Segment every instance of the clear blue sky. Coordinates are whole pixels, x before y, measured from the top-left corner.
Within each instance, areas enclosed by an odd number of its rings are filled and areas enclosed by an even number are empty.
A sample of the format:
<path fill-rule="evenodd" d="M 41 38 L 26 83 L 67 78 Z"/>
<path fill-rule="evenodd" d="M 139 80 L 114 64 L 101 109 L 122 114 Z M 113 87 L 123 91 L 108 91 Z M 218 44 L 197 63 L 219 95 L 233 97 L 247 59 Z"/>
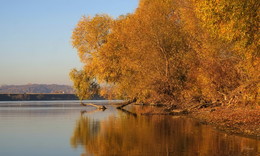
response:
<path fill-rule="evenodd" d="M 73 67 L 79 68 L 82 66 L 78 59 L 76 50 L 71 47 L 71 34 L 75 26 L 82 15 L 93 16 L 100 13 L 106 13 L 114 17 L 124 14 L 133 12 L 138 4 L 138 0 L 1 0 L 0 7 L 0 85 L 9 84 L 26 84 L 30 83 L 51 84 L 72 84 L 69 79 L 68 74 Z"/>

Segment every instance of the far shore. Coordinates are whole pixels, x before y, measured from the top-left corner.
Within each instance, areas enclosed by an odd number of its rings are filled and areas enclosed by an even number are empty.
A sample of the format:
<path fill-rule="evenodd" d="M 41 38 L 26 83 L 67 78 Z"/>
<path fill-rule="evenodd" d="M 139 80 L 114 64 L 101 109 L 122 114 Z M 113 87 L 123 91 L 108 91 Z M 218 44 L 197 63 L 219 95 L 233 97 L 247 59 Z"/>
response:
<path fill-rule="evenodd" d="M 55 93 L 27 93 L 23 94 L 0 94 L 0 101 L 30 101 L 53 100 L 79 100 L 77 96 L 75 94 L 71 94 Z M 100 95 L 93 95 L 95 96 L 91 99 L 94 100 L 101 100 L 105 98 L 98 96 Z"/>

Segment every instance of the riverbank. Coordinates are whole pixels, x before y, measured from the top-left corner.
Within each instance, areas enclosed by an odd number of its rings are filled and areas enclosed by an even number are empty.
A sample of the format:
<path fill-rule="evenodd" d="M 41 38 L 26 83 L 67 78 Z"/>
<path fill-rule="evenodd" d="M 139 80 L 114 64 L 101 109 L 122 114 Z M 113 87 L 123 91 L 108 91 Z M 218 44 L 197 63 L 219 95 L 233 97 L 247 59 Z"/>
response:
<path fill-rule="evenodd" d="M 189 116 L 190 116 L 204 123 L 213 125 L 215 127 L 219 129 L 227 132 L 256 138 L 260 139 L 260 108 L 238 108 L 217 107 L 213 108 L 206 108 L 198 109 L 194 111 L 190 112 Z"/>
<path fill-rule="evenodd" d="M 134 111 L 142 115 L 176 115 L 174 116 L 181 115 L 185 115 L 195 119 L 204 124 L 209 124 L 218 129 L 232 134 L 237 134 L 245 136 L 260 139 L 260 107 L 255 108 L 241 107 L 229 107 L 221 106 L 201 108 L 196 108 L 191 110 L 187 109 L 180 109 L 176 106 L 152 106 L 150 107 L 143 107 Z"/>

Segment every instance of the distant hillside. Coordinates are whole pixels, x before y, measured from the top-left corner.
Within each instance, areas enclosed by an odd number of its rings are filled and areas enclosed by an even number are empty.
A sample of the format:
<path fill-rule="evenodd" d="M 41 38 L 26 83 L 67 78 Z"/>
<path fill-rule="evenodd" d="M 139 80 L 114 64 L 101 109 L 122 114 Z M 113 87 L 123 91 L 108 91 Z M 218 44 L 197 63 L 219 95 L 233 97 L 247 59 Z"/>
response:
<path fill-rule="evenodd" d="M 26 85 L 4 85 L 0 87 L 0 94 L 16 94 L 33 93 L 58 93 L 73 94 L 74 92 L 72 87 L 67 85 L 59 85 L 53 84 L 49 85 L 45 84 L 28 84 Z"/>

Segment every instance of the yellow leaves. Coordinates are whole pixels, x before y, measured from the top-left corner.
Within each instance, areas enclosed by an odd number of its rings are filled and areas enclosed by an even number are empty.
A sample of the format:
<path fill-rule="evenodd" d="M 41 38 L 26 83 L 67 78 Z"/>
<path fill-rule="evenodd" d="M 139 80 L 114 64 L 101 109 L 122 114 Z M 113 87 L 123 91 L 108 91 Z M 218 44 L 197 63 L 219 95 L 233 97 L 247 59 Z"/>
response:
<path fill-rule="evenodd" d="M 249 1 L 247 0 L 236 1 L 228 0 L 219 0 L 217 3 L 213 0 L 199 0 L 195 3 L 197 8 L 196 10 L 198 17 L 203 21 L 204 25 L 213 35 L 218 37 L 227 41 L 235 42 L 240 45 L 241 48 L 244 48 L 252 44 L 254 39 L 258 36 L 259 29 L 257 29 L 258 25 L 255 21 L 259 21 L 259 7 L 260 3 L 256 0 Z"/>
<path fill-rule="evenodd" d="M 97 51 L 105 42 L 106 44 L 106 38 L 109 33 L 112 20 L 108 15 L 96 15 L 96 16 L 92 18 L 83 16 L 77 25 L 73 32 L 72 37 L 72 44 L 78 51 L 81 61 L 84 63 L 87 58 L 91 57 L 91 55 Z"/>
<path fill-rule="evenodd" d="M 98 93 L 99 85 L 96 83 L 94 78 L 91 72 L 84 70 L 76 71 L 78 70 L 74 69 L 72 71 L 71 69 L 70 75 L 69 73 L 71 79 L 73 82 L 73 88 L 75 89 L 76 93 L 80 100 L 87 99 L 91 98 L 93 95 Z"/>
<path fill-rule="evenodd" d="M 113 86 L 113 94 L 119 94 L 128 98 L 138 98 L 144 101 L 149 98 L 165 100 L 170 99 L 179 100 L 183 97 L 200 96 L 212 100 L 221 99 L 223 95 L 227 95 L 245 81 L 248 81 L 259 78 L 259 54 L 258 50 L 259 35 L 256 21 L 259 17 L 257 9 L 253 4 L 259 5 L 259 2 L 254 0 L 247 2 L 245 0 L 239 1 L 223 0 L 141 0 L 138 9 L 132 14 L 121 16 L 117 19 L 113 21 L 108 15 L 98 15 L 94 17 L 82 17 L 73 32 L 72 39 L 72 44 L 78 51 L 79 56 L 84 65 L 84 71 L 87 75 L 101 83 L 107 83 Z M 251 95 L 248 99 L 252 99 Z"/>

